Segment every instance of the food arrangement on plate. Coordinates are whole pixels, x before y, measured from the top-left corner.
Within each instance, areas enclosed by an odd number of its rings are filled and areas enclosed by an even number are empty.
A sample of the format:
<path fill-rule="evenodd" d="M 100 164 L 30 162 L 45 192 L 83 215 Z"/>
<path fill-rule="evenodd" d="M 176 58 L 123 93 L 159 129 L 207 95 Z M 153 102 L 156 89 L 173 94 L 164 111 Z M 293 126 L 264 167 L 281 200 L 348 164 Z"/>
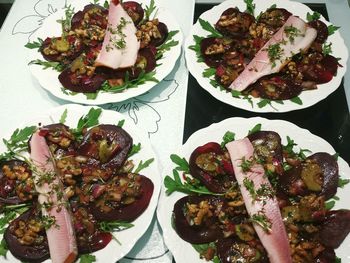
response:
<path fill-rule="evenodd" d="M 162 194 L 157 213 L 164 233 L 165 242 L 174 255 L 176 261 L 202 262 L 208 261 L 223 262 L 338 262 L 348 255 L 346 251 L 350 241 L 347 237 L 350 230 L 350 210 L 346 210 L 346 194 L 342 189 L 349 181 L 350 167 L 334 151 L 327 142 L 292 124 L 284 121 L 271 121 L 259 118 L 246 119 L 232 118 L 194 133 L 179 151 L 171 156 L 173 164 L 165 169 L 164 183 L 166 190 Z"/>
<path fill-rule="evenodd" d="M 14 260 L 13 256 L 19 260 L 27 262 L 42 262 L 49 258 L 54 262 L 73 262 L 80 257 L 90 262 L 112 260 L 116 261 L 125 255 L 146 230 L 152 219 L 157 202 L 160 187 L 157 176 L 158 168 L 148 140 L 129 125 L 125 125 L 124 120 L 114 112 L 103 111 L 98 108 L 92 108 L 88 111 L 85 107 L 65 106 L 52 113 L 48 119 L 61 114 L 57 123 L 47 124 L 47 117 L 39 125 L 29 126 L 15 131 L 8 140 L 4 140 L 6 150 L 0 156 L 0 177 L 1 231 L 4 235 L 1 244 L 1 255 L 10 260 Z M 8 249 L 11 253 L 6 255 Z"/>
<path fill-rule="evenodd" d="M 287 1 L 237 1 L 232 0 L 225 2 L 202 14 L 197 23 L 193 26 L 191 34 L 186 43 L 186 60 L 191 73 L 195 76 L 200 85 L 208 91 L 215 97 L 229 104 L 251 111 L 287 111 L 311 106 L 331 93 L 338 87 L 345 72 L 347 57 L 347 50 L 342 39 L 337 31 L 338 27 L 330 24 L 318 12 L 313 12 L 303 4 Z"/>
<path fill-rule="evenodd" d="M 44 24 L 32 37 L 33 41 L 28 43 L 26 47 L 33 49 L 30 53 L 30 68 L 42 86 L 57 96 L 79 102 L 90 100 L 92 104 L 100 104 L 108 102 L 115 102 L 139 95 L 147 91 L 166 76 L 172 69 L 181 50 L 181 34 L 178 26 L 170 14 L 162 8 L 158 8 L 153 0 L 145 7 L 140 3 L 133 1 L 123 1 L 113 0 L 103 6 L 96 3 L 82 6 L 84 2 L 74 2 L 65 8 L 64 13 L 57 13 L 45 20 Z"/>

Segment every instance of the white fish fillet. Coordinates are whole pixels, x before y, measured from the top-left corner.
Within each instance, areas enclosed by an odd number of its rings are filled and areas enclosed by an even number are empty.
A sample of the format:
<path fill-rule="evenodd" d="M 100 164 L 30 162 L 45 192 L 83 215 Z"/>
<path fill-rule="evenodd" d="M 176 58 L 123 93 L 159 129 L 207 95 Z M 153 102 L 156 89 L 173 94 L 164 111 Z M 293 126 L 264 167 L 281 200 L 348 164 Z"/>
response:
<path fill-rule="evenodd" d="M 108 19 L 108 25 L 101 50 L 98 56 L 95 61 L 95 66 L 103 66 L 108 67 L 113 69 L 129 67 L 133 66 L 135 64 L 140 46 L 140 43 L 135 35 L 137 30 L 131 18 L 128 14 L 124 9 L 120 3 L 115 4 L 116 1 L 110 1 Z M 122 40 L 126 41 L 122 45 L 118 44 Z M 118 26 L 122 27 L 119 32 Z M 125 26 L 120 26 L 122 22 Z"/>
<path fill-rule="evenodd" d="M 244 184 L 244 179 L 246 178 L 254 182 L 254 189 L 257 190 L 264 184 L 268 187 L 272 187 L 266 176 L 263 166 L 259 164 L 254 164 L 251 166 L 249 171 L 244 172 L 241 166 L 243 158 L 246 160 L 251 160 L 253 156 L 254 150 L 253 146 L 247 137 L 244 139 L 231 142 L 225 145 L 230 155 L 236 178 L 238 182 L 245 204 L 247 210 L 250 216 L 263 213 L 266 217 L 271 225 L 269 231 L 264 230 L 260 225 L 253 223 L 254 227 L 260 239 L 268 254 L 271 263 L 291 263 L 292 261 L 288 238 L 276 197 L 269 196 L 265 201 L 261 200 L 255 200 Z"/>
<path fill-rule="evenodd" d="M 260 78 L 264 76 L 279 72 L 283 67 L 291 58 L 294 55 L 308 49 L 315 39 L 317 35 L 317 31 L 309 26 L 301 19 L 295 16 L 290 16 L 285 23 L 272 37 L 258 52 L 250 63 L 246 67 L 242 73 L 232 82 L 229 88 L 233 90 L 242 91 L 246 89 L 251 84 L 255 83 Z M 270 62 L 268 51 L 269 46 L 280 43 L 282 51 L 280 54 L 280 58 Z M 293 27 L 297 29 L 297 34 L 290 39 L 290 35 L 285 32 L 285 27 Z"/>
<path fill-rule="evenodd" d="M 67 200 L 64 193 L 63 186 L 55 170 L 55 166 L 52 160 L 50 151 L 44 137 L 43 138 L 38 130 L 32 137 L 30 141 L 31 153 L 31 158 L 36 168 L 34 172 L 35 176 L 35 185 L 36 189 L 39 194 L 38 200 L 40 204 L 52 202 L 51 209 L 42 207 L 42 215 L 54 218 L 55 222 L 51 227 L 46 230 L 47 237 L 49 246 L 50 256 L 53 263 L 67 263 L 74 262 L 78 254 L 76 240 L 70 212 L 67 204 Z M 47 174 L 50 179 L 43 180 Z"/>

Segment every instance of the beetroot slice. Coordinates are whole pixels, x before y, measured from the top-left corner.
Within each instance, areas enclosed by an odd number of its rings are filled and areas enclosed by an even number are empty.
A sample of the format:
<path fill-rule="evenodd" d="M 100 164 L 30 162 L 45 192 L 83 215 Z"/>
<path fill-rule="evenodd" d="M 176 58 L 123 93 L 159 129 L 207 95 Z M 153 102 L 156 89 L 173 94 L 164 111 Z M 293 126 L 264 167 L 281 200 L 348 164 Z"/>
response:
<path fill-rule="evenodd" d="M 139 68 L 145 71 L 145 72 L 149 72 L 153 71 L 156 66 L 156 60 L 155 55 L 152 50 L 151 48 L 144 48 L 139 51 L 137 60 L 134 67 Z"/>
<path fill-rule="evenodd" d="M 333 249 L 329 248 L 326 247 L 325 250 L 324 250 L 315 258 L 315 262 L 318 263 L 332 263 L 336 262 L 336 255 Z"/>
<path fill-rule="evenodd" d="M 84 27 L 83 26 L 84 17 L 87 12 L 91 12 L 94 10 L 98 10 L 102 13 L 96 14 L 90 15 L 89 23 L 87 23 L 91 26 L 92 25 L 96 25 L 104 29 L 105 28 L 107 27 L 107 20 L 108 10 L 103 7 L 99 5 L 91 4 L 87 5 L 86 5 L 82 11 L 79 11 L 73 15 L 71 22 L 71 29 L 74 30 L 80 28 Z"/>
<path fill-rule="evenodd" d="M 318 43 L 322 44 L 327 40 L 328 36 L 328 29 L 327 25 L 323 22 L 319 20 L 315 20 L 308 22 L 308 25 L 317 30 L 317 36 L 315 40 Z"/>
<path fill-rule="evenodd" d="M 260 15 L 258 22 L 263 24 L 268 25 L 276 29 L 280 28 L 287 20 L 292 14 L 288 11 L 286 9 L 280 8 L 270 8 Z"/>
<path fill-rule="evenodd" d="M 213 176 L 210 172 L 206 171 L 197 165 L 196 161 L 199 156 L 203 154 L 212 154 L 215 156 L 222 156 L 225 154 L 221 147 L 218 143 L 210 142 L 206 144 L 195 149 L 192 153 L 189 160 L 190 172 L 193 177 L 197 179 L 207 187 L 211 191 L 215 193 L 223 193 L 230 189 L 236 180 L 234 174 L 231 162 L 228 160 L 223 160 L 219 163 L 217 169 L 213 172 L 217 174 Z M 214 159 L 210 161 L 217 163 Z"/>
<path fill-rule="evenodd" d="M 184 210 L 187 203 L 194 204 L 198 204 L 202 201 L 208 201 L 211 205 L 216 206 L 224 202 L 220 197 L 208 196 L 185 196 L 177 201 L 174 206 L 173 214 L 174 226 L 177 233 L 182 239 L 188 242 L 195 244 L 207 243 L 212 242 L 218 239 L 223 237 L 223 233 L 217 223 L 217 218 L 213 218 L 207 221 L 204 226 L 191 226 L 188 222 L 184 214 Z"/>
<path fill-rule="evenodd" d="M 3 171 L 3 168 L 6 164 L 11 170 L 15 166 L 22 166 L 26 168 L 30 174 L 29 176 L 31 177 L 31 172 L 28 167 L 28 166 L 25 162 L 18 160 L 11 160 L 7 161 L 4 161 L 0 163 L 0 204 L 5 204 L 12 205 L 19 204 L 27 202 L 20 198 L 19 197 L 16 192 L 16 188 L 21 182 L 15 179 L 13 180 L 9 178 L 5 175 Z M 33 184 L 33 189 L 27 189 L 30 191 L 35 191 L 34 186 Z M 28 193 L 28 191 L 25 192 Z"/>
<path fill-rule="evenodd" d="M 43 232 L 44 240 L 40 245 L 34 245 L 28 246 L 20 244 L 16 236 L 12 233 L 10 229 L 16 225 L 21 220 L 26 222 L 33 218 L 37 218 L 39 213 L 36 208 L 32 208 L 18 217 L 18 218 L 11 222 L 7 228 L 4 234 L 4 238 L 9 249 L 14 256 L 20 260 L 27 262 L 31 262 L 35 263 L 37 262 L 41 262 L 49 258 L 49 250 L 46 236 Z"/>
<path fill-rule="evenodd" d="M 144 176 L 140 175 L 141 177 L 141 186 L 142 192 L 141 196 L 132 203 L 128 205 L 121 206 L 106 213 L 101 211 L 99 208 L 93 205 L 91 211 L 97 220 L 102 221 L 112 221 L 119 220 L 129 222 L 134 221 L 138 217 L 145 211 L 148 206 L 150 201 L 153 194 L 154 186 L 152 181 L 148 178 Z"/>
<path fill-rule="evenodd" d="M 144 11 L 141 5 L 138 3 L 134 1 L 126 1 L 128 2 L 123 2 L 122 5 L 125 10 L 132 19 L 135 25 L 138 25 L 143 18 L 144 16 Z"/>
<path fill-rule="evenodd" d="M 210 38 L 205 38 L 201 41 L 200 46 L 201 54 L 204 59 L 205 63 L 210 67 L 215 67 L 219 66 L 223 59 L 224 52 L 230 48 L 230 45 L 226 44 L 224 39 L 212 37 L 208 37 Z M 211 48 L 217 46 L 219 46 L 217 45 L 223 46 L 223 52 L 221 52 L 217 54 L 206 54 L 209 53 L 205 51 L 213 49 Z"/>
<path fill-rule="evenodd" d="M 308 191 L 306 186 L 301 177 L 302 167 L 301 165 L 296 165 L 298 166 L 293 166 L 293 167 L 282 174 L 279 178 L 279 189 L 285 194 L 289 196 L 303 196 L 310 192 Z"/>
<path fill-rule="evenodd" d="M 323 182 L 323 184 L 321 194 L 323 194 L 324 195 L 326 200 L 330 199 L 332 197 L 336 194 L 338 185 L 339 175 L 338 170 L 339 172 L 339 170 L 337 162 L 333 156 L 327 153 L 323 152 L 319 152 L 312 155 L 307 158 L 307 159 L 315 161 L 320 167 L 324 177 Z"/>
<path fill-rule="evenodd" d="M 98 125 L 88 131 L 85 135 L 81 144 L 78 149 L 78 153 L 82 155 L 88 156 L 100 162 L 103 169 L 109 168 L 118 171 L 120 167 L 124 164 L 133 142 L 131 136 L 123 129 L 117 126 L 113 125 Z M 104 157 L 105 161 L 101 159 L 101 155 L 99 153 L 102 141 L 107 141 L 108 154 Z"/>
<path fill-rule="evenodd" d="M 168 36 L 168 28 L 164 23 L 160 22 L 159 22 L 157 26 L 159 32 L 161 36 L 160 38 L 152 38 L 148 46 L 155 46 L 155 47 L 159 46 L 164 43 L 166 39 Z"/>
<path fill-rule="evenodd" d="M 326 218 L 322 225 L 320 232 L 320 242 L 324 245 L 331 248 L 338 248 L 349 233 L 350 231 L 350 211 L 345 209 L 341 210 L 330 211 L 326 214 Z"/>

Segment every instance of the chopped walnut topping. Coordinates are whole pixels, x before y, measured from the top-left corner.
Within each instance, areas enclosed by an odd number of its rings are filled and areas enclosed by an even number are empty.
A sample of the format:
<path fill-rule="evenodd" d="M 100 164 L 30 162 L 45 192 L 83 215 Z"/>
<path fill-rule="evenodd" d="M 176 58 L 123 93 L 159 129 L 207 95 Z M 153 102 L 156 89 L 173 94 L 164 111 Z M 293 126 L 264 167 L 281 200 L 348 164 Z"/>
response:
<path fill-rule="evenodd" d="M 144 48 L 144 47 L 148 46 L 152 39 L 152 38 L 157 39 L 157 38 L 161 38 L 162 36 L 158 29 L 158 25 L 159 23 L 158 19 L 153 19 L 155 20 L 151 20 L 140 26 L 139 30 L 136 33 L 136 35 L 138 39 L 141 43 L 140 44 L 140 48 Z"/>

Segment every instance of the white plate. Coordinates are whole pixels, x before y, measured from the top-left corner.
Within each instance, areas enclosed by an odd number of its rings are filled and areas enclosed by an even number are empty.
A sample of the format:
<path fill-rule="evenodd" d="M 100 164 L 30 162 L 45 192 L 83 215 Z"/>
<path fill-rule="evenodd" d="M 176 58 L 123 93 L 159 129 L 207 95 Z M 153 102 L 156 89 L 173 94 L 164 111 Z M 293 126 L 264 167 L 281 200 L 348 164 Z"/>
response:
<path fill-rule="evenodd" d="M 193 35 L 206 36 L 210 34 L 202 28 L 198 21 L 193 26 L 185 43 L 185 55 L 188 68 L 190 72 L 196 79 L 201 86 L 213 96 L 219 100 L 233 106 L 246 110 L 254 112 L 286 112 L 306 108 L 311 106 L 324 99 L 338 88 L 346 71 L 348 55 L 348 51 L 343 39 L 338 30 L 326 40 L 332 43 L 333 56 L 341 58 L 339 62 L 343 67 L 338 67 L 337 75 L 329 82 L 325 84 L 319 84 L 317 90 L 303 91 L 299 96 L 303 103 L 301 106 L 288 100 L 283 101 L 284 105 L 272 102 L 272 108 L 269 104 L 259 109 L 258 104 L 262 99 L 252 97 L 253 108 L 246 99 L 235 98 L 225 91 L 215 88 L 210 84 L 209 79 L 202 76 L 203 71 L 208 67 L 204 62 L 198 63 L 195 51 L 189 49 L 188 47 L 195 44 L 193 39 Z M 285 0 L 265 0 L 263 1 L 253 1 L 256 5 L 255 11 L 255 15 L 267 9 L 275 3 L 278 7 L 287 9 L 291 13 L 300 17 L 305 20 L 308 12 L 313 13 L 311 9 L 302 3 Z M 246 10 L 246 5 L 243 0 L 228 0 L 203 13 L 200 17 L 213 25 L 216 23 L 223 11 L 230 7 L 237 7 L 242 11 Z M 327 25 L 331 25 L 322 16 L 321 19 Z"/>
<path fill-rule="evenodd" d="M 58 79 L 59 72 L 56 71 L 50 68 L 46 69 L 39 65 L 32 65 L 28 65 L 32 74 L 39 82 L 41 86 L 55 96 L 59 98 L 77 103 L 92 105 L 98 105 L 115 102 L 119 102 L 142 94 L 148 91 L 158 83 L 148 81 L 145 83 L 135 88 L 128 89 L 120 93 L 113 93 L 99 92 L 97 98 L 89 101 L 84 94 L 80 93 L 73 95 L 67 95 L 61 90 L 62 86 Z M 156 73 L 155 78 L 161 82 L 172 70 L 181 52 L 181 47 L 183 40 L 183 38 L 180 27 L 173 15 L 163 7 L 160 5 L 159 1 L 155 1 L 158 9 L 156 16 L 159 20 L 167 25 L 169 31 L 179 30 L 179 32 L 172 38 L 176 41 L 179 41 L 178 45 L 174 46 L 168 51 L 166 51 L 161 59 L 157 60 L 157 64 L 162 64 L 155 68 Z M 30 41 L 37 41 L 37 38 L 46 39 L 47 37 L 60 36 L 62 32 L 61 29 L 61 25 L 56 21 L 64 17 L 64 10 L 60 10 L 46 18 L 43 22 L 42 26 L 31 36 Z M 28 49 L 28 62 L 38 59 L 45 60 L 41 54 L 37 49 Z M 71 4 L 75 11 L 76 12 L 83 9 L 85 5 L 93 2 L 89 0 L 80 0 L 78 1 L 73 1 Z M 149 4 L 149 0 L 136 0 L 140 3 L 143 3 L 143 7 Z"/>
<path fill-rule="evenodd" d="M 118 244 L 114 239 L 103 249 L 93 253 L 96 257 L 97 262 L 115 262 L 125 256 L 146 231 L 151 222 L 157 205 L 161 184 L 157 157 L 145 132 L 137 128 L 133 123 L 129 121 L 122 115 L 114 111 L 102 110 L 102 113 L 99 119 L 99 123 L 104 124 L 112 124 L 116 125 L 119 121 L 124 119 L 125 121 L 123 128 L 132 136 L 134 144 L 141 143 L 141 151 L 132 157 L 136 165 L 142 160 L 145 161 L 151 158 L 155 158 L 148 168 L 143 169 L 140 173 L 151 179 L 154 185 L 154 191 L 150 202 L 147 208 L 136 220 L 132 222 L 135 225 L 133 227 L 119 232 L 114 233 L 115 237 L 119 240 L 121 244 Z M 68 115 L 65 124 L 71 127 L 76 127 L 78 120 L 81 116 L 86 115 L 91 107 L 86 107 L 78 105 L 68 104 L 49 110 L 45 114 L 38 116 L 18 127 L 22 127 L 41 124 L 44 125 L 59 122 L 61 116 L 66 108 L 68 112 Z M 1 262 L 20 262 L 9 251 L 6 261 L 2 256 L 0 259 Z M 0 146 L 0 153 L 6 150 L 2 143 Z M 8 131 L 5 138 L 9 138 L 13 131 Z M 51 262 L 50 259 L 44 262 Z"/>
<path fill-rule="evenodd" d="M 240 139 L 246 137 L 249 130 L 253 128 L 258 123 L 262 124 L 262 130 L 270 130 L 278 132 L 282 139 L 282 144 L 287 144 L 286 137 L 288 134 L 298 145 L 298 147 L 311 150 L 313 152 L 327 152 L 331 154 L 336 153 L 330 144 L 321 138 L 312 134 L 307 130 L 301 128 L 289 122 L 278 120 L 269 120 L 257 117 L 248 119 L 242 118 L 230 118 L 195 132 L 187 141 L 183 146 L 182 146 L 174 153 L 188 160 L 194 149 L 208 142 L 213 141 L 221 143 L 222 138 L 226 131 L 231 131 L 236 134 L 235 138 Z M 172 211 L 176 201 L 186 195 L 182 193 L 176 192 L 167 197 L 163 186 L 157 210 L 157 216 L 163 231 L 164 240 L 166 244 L 175 257 L 176 262 L 181 263 L 189 262 L 193 263 L 208 262 L 199 258 L 199 254 L 194 249 L 191 244 L 181 239 L 172 227 L 171 222 Z M 348 202 L 350 194 L 349 193 L 349 185 L 344 189 L 338 188 L 337 196 L 341 199 L 337 202 L 334 209 L 345 208 L 349 208 Z M 336 254 L 345 262 L 350 262 L 350 257 L 348 252 L 350 248 L 350 236 L 348 236 L 339 249 L 336 250 Z M 340 156 L 338 160 L 339 168 L 339 173 L 341 178 L 350 178 L 350 167 Z M 169 164 L 162 173 L 163 176 L 168 175 L 172 176 L 172 171 L 175 167 L 169 158 Z"/>

